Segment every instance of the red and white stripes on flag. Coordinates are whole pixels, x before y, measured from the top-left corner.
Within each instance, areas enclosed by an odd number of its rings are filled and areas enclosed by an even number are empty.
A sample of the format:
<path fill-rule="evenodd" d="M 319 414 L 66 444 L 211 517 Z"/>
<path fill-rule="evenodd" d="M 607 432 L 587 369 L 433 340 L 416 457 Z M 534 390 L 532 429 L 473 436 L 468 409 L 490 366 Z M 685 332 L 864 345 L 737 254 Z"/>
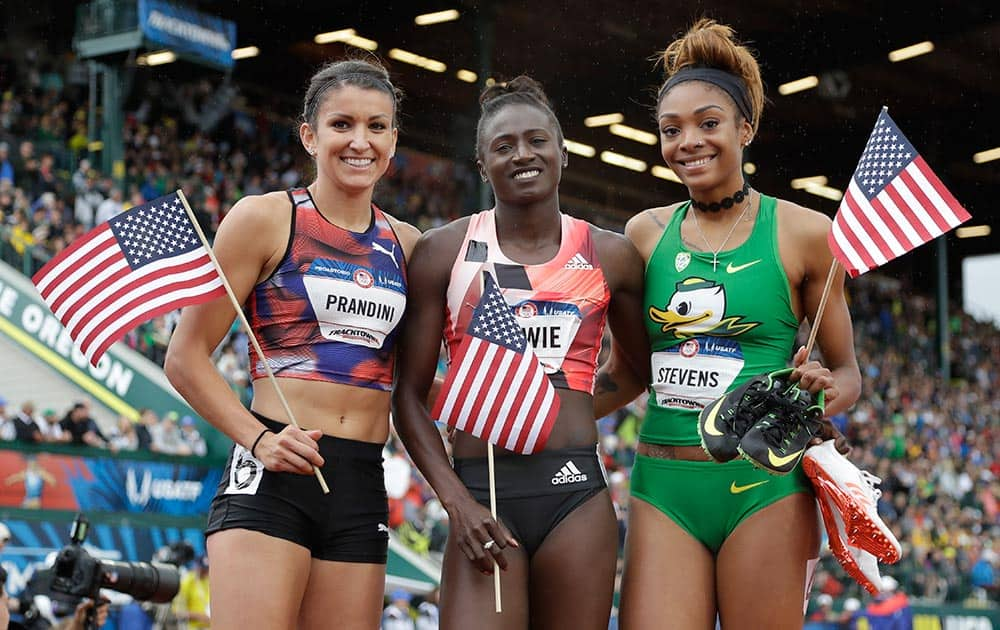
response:
<path fill-rule="evenodd" d="M 881 265 L 947 232 L 970 218 L 969 214 L 950 193 L 884 111 L 880 114 L 836 215 L 828 240 L 832 252 L 852 278 Z"/>
<path fill-rule="evenodd" d="M 523 454 L 530 454 L 543 449 L 559 411 L 560 399 L 537 359 L 491 275 L 485 271 L 484 288 L 459 348 L 452 362 L 432 412 L 432 417 L 505 449 Z"/>
<path fill-rule="evenodd" d="M 207 301 L 226 293 L 220 276 L 177 194 L 173 193 L 120 213 L 91 230 L 46 264 L 32 279 L 41 296 L 85 356 L 95 366 L 107 348 L 139 324 L 174 309 Z"/>

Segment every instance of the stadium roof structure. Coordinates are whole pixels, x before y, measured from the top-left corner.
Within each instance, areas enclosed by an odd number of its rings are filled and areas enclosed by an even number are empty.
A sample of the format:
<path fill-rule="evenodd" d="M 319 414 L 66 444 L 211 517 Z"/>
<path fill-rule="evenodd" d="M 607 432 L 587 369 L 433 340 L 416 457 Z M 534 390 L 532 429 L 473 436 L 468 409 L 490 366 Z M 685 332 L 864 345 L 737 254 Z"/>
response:
<path fill-rule="evenodd" d="M 824 0 L 717 0 L 713 2 L 669 3 L 647 0 L 611 2 L 571 2 L 563 0 L 404 0 L 341 2 L 197 0 L 186 5 L 237 23 L 237 47 L 256 46 L 260 54 L 237 61 L 231 77 L 245 93 L 268 93 L 291 118 L 297 114 L 307 77 L 322 63 L 359 47 L 374 47 L 406 94 L 401 142 L 433 153 L 471 161 L 479 91 L 484 76 L 504 80 L 525 72 L 544 83 L 568 139 L 593 148 L 594 156 L 572 155 L 563 183 L 563 194 L 618 209 L 624 215 L 685 198 L 683 185 L 652 175 L 652 166 L 663 166 L 656 140 L 603 124 L 589 127 L 587 118 L 618 112 L 622 125 L 655 135 L 653 112 L 656 89 L 663 77 L 654 55 L 698 17 L 711 17 L 734 27 L 741 38 L 757 50 L 769 100 L 757 136 L 746 157 L 757 167 L 750 180 L 758 189 L 834 215 L 839 202 L 792 186 L 792 180 L 823 175 L 829 188 L 844 191 L 883 104 L 906 135 L 973 217 L 967 225 L 990 224 L 994 233 L 982 239 L 948 236 L 952 273 L 963 256 L 1000 252 L 1000 213 L 992 199 L 1000 184 L 1000 142 L 1000 13 L 995 2 Z M 928 244 L 892 263 L 891 273 L 912 273 L 916 281 L 929 286 L 935 270 L 935 246 Z M 644 162 L 642 173 L 601 160 L 606 150 Z M 62 2 L 38 0 L 32 7 L 50 3 L 59 22 L 73 19 Z M 448 10 L 458 12 L 427 19 L 432 24 L 418 25 L 416 16 Z M 801 79 L 812 88 L 786 93 L 786 84 Z M 160 65 L 155 72 L 177 71 Z"/>

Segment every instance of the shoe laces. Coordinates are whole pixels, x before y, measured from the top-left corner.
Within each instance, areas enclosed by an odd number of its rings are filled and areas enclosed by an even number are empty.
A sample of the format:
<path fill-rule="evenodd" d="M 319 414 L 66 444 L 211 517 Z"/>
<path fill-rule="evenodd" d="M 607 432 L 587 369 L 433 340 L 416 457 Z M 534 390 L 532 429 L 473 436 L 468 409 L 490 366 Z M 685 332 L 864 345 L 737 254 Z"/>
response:
<path fill-rule="evenodd" d="M 808 412 L 810 401 L 803 399 L 800 394 L 807 393 L 799 390 L 794 398 L 790 398 L 787 393 L 775 395 L 772 400 L 772 406 L 770 414 L 773 418 L 762 430 L 763 437 L 770 445 L 782 447 L 803 429 L 811 435 L 815 435 L 819 429 L 819 421 L 814 412 Z"/>
<path fill-rule="evenodd" d="M 859 473 L 861 478 L 865 483 L 869 490 L 869 492 L 876 501 L 882 496 L 882 491 L 877 487 L 882 481 L 880 478 L 866 470 L 859 469 Z"/>
<path fill-rule="evenodd" d="M 732 427 L 737 434 L 742 436 L 753 425 L 760 420 L 765 410 L 770 409 L 776 399 L 780 399 L 780 387 L 767 387 L 766 382 L 752 384 L 744 393 L 731 421 Z M 776 381 L 775 384 L 781 384 L 781 381 Z"/>

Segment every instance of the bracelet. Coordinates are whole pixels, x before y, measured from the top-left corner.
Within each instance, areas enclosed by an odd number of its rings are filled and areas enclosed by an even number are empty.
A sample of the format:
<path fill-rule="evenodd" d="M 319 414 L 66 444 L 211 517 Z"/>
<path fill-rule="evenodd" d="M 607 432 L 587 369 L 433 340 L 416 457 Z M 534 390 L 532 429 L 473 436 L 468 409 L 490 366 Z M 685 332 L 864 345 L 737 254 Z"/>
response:
<path fill-rule="evenodd" d="M 256 447 L 265 434 L 270 433 L 275 433 L 271 429 L 265 428 L 257 437 L 254 441 L 252 445 L 249 450 L 250 454 L 255 457 L 254 451 Z"/>

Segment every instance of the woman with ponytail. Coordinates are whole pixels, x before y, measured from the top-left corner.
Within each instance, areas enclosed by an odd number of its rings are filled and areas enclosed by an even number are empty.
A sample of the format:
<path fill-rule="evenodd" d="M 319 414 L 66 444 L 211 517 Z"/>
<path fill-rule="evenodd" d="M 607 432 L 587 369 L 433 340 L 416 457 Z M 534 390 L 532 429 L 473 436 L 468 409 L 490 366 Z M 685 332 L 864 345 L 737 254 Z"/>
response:
<path fill-rule="evenodd" d="M 832 258 L 825 239 L 831 221 L 821 213 L 757 192 L 743 176 L 743 152 L 758 131 L 764 100 L 759 67 L 749 50 L 735 41 L 732 28 L 703 19 L 667 48 L 663 56 L 667 79 L 659 91 L 656 113 L 663 159 L 687 187 L 690 201 L 647 210 L 630 219 L 625 232 L 646 262 L 644 311 L 652 348 L 650 393 L 633 470 L 620 619 L 622 628 L 676 628 L 709 630 L 716 627 L 777 630 L 801 627 L 813 567 L 818 556 L 819 533 L 815 498 L 801 467 L 791 463 L 802 452 L 754 461 L 746 437 L 721 421 L 700 429 L 699 411 L 758 375 L 781 371 L 792 357 L 794 370 L 782 377 L 817 400 L 823 391 L 827 415 L 841 412 L 854 403 L 860 392 L 860 376 L 853 347 L 852 326 L 844 295 L 842 274 L 833 282 L 818 338 L 823 364 L 792 348 L 800 322 L 816 314 Z M 638 392 L 647 382 L 629 381 L 627 370 L 611 369 L 621 390 Z M 833 429 L 827 420 L 822 425 L 814 438 Z"/>
<path fill-rule="evenodd" d="M 483 180 L 491 183 L 496 206 L 426 233 L 417 243 L 410 265 L 410 304 L 401 342 L 400 368 L 393 398 L 394 422 L 409 453 L 449 513 L 449 536 L 445 552 L 441 593 L 441 627 L 446 629 L 559 628 L 606 630 L 612 603 L 617 550 L 616 518 L 598 455 L 594 408 L 595 371 L 606 320 L 620 348 L 637 362 L 631 369 L 644 374 L 648 349 L 640 312 L 642 261 L 627 239 L 562 213 L 557 189 L 568 158 L 560 125 L 540 85 L 529 77 L 522 77 L 485 89 L 477 133 L 477 163 Z M 527 337 L 560 400 L 559 412 L 543 450 L 524 456 L 496 447 L 497 520 L 490 517 L 487 443 L 463 431 L 455 434 L 452 465 L 425 403 L 432 384 L 442 335 L 452 360 L 483 292 L 479 280 L 484 270 L 491 273 L 521 327 L 537 332 Z M 494 561 L 502 572 L 502 614 L 494 614 Z"/>

